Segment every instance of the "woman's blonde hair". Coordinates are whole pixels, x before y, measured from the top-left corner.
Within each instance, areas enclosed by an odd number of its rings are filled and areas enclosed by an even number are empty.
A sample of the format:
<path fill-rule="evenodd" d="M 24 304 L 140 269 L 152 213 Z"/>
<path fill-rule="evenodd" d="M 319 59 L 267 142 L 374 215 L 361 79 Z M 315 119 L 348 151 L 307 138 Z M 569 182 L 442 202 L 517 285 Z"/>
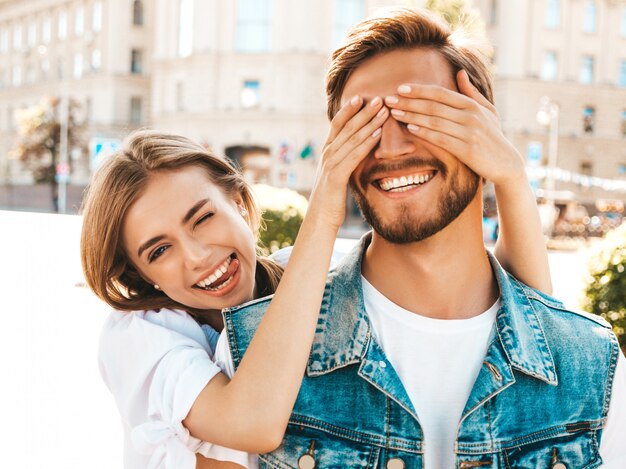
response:
<path fill-rule="evenodd" d="M 209 178 L 228 196 L 240 196 L 247 211 L 246 219 L 257 240 L 262 221 L 260 210 L 255 201 L 250 187 L 241 174 L 227 161 L 216 156 L 200 145 L 184 137 L 153 131 L 143 130 L 132 133 L 126 140 L 122 149 L 106 160 L 94 176 L 87 191 L 82 205 L 83 223 L 80 245 L 82 267 L 87 283 L 97 296 L 114 308 L 122 311 L 145 310 L 156 310 L 162 308 L 174 308 L 183 309 L 193 314 L 200 312 L 174 301 L 145 280 L 130 261 L 122 244 L 123 221 L 128 210 L 143 192 L 153 172 L 196 166 L 205 169 Z M 257 295 L 264 296 L 275 292 L 283 269 L 270 259 L 258 256 L 255 279 L 257 283 Z"/>
<path fill-rule="evenodd" d="M 441 53 L 451 66 L 454 74 L 463 69 L 467 72 L 471 82 L 493 104 L 492 77 L 488 57 L 491 47 L 481 38 L 471 38 L 467 30 L 471 25 L 462 25 L 455 31 L 441 18 L 426 10 L 415 10 L 404 8 L 387 10 L 379 16 L 365 20 L 354 27 L 349 33 L 344 43 L 332 54 L 331 63 L 326 76 L 326 84 L 328 116 L 331 121 L 340 108 L 343 90 L 350 75 L 361 63 L 377 54 L 400 49 L 430 48 Z"/>

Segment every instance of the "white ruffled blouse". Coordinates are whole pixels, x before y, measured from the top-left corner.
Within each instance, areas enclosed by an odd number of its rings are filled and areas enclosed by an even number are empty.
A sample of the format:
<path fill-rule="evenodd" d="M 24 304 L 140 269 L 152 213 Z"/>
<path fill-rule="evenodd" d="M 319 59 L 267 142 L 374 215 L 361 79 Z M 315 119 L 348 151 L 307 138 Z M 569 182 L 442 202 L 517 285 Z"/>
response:
<path fill-rule="evenodd" d="M 139 468 L 160 469 L 194 469 L 196 464 L 195 453 L 218 460 L 235 462 L 247 468 L 256 468 L 256 456 L 211 444 L 192 437 L 182 423 L 198 395 L 206 385 L 222 369 L 214 360 L 214 344 L 210 344 L 207 336 L 217 339 L 217 333 L 211 329 L 207 335 L 195 320 L 185 312 L 168 310 L 125 313 L 113 311 L 106 321 L 101 334 L 99 352 L 99 365 L 102 377 L 115 398 L 124 428 L 124 468 L 129 469 Z"/>

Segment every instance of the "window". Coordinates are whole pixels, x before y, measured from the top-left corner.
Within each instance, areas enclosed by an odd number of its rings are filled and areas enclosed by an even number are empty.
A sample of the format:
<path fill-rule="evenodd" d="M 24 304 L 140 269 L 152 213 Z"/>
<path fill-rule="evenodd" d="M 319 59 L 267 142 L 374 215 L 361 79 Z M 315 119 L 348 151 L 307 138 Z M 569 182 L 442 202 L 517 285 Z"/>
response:
<path fill-rule="evenodd" d="M 87 123 L 90 123 L 92 120 L 93 108 L 92 99 L 88 96 L 85 101 L 85 119 Z"/>
<path fill-rule="evenodd" d="M 626 7 L 624 7 L 622 11 L 621 24 L 620 29 L 621 35 L 622 37 L 626 37 Z"/>
<path fill-rule="evenodd" d="M 618 84 L 622 87 L 626 87 L 626 60 L 622 60 L 620 66 L 620 70 Z"/>
<path fill-rule="evenodd" d="M 272 20 L 272 5 L 271 0 L 237 0 L 237 11 L 236 34 L 235 47 L 238 52 L 254 53 L 265 52 L 271 50 Z"/>
<path fill-rule="evenodd" d="M 364 0 L 335 0 L 335 10 L 332 42 L 333 40 L 333 46 L 336 46 L 344 40 L 346 33 L 350 28 L 365 17 Z"/>
<path fill-rule="evenodd" d="M 92 51 L 91 56 L 91 69 L 94 73 L 95 72 L 99 71 L 101 67 L 101 52 L 97 49 Z"/>
<path fill-rule="evenodd" d="M 57 63 L 57 78 L 60 80 L 64 80 L 65 76 L 65 62 L 63 57 L 59 57 Z"/>
<path fill-rule="evenodd" d="M 135 0 L 133 3 L 133 25 L 137 25 L 140 26 L 144 24 L 144 11 L 143 2 L 140 0 Z"/>
<path fill-rule="evenodd" d="M 50 61 L 47 59 L 43 59 L 40 64 L 41 76 L 42 81 L 47 81 L 50 68 Z"/>
<path fill-rule="evenodd" d="M 546 8 L 545 25 L 547 28 L 554 29 L 558 28 L 560 25 L 560 0 L 548 0 L 547 3 Z"/>
<path fill-rule="evenodd" d="M 192 54 L 193 48 L 193 8 L 194 10 L 193 0 L 180 0 L 179 5 L 179 16 L 178 55 L 181 57 L 186 57 Z"/>
<path fill-rule="evenodd" d="M 597 28 L 596 24 L 597 20 L 597 8 L 594 0 L 587 0 L 584 8 L 583 21 L 583 31 L 587 33 L 595 33 Z"/>
<path fill-rule="evenodd" d="M 84 9 L 82 6 L 78 6 L 75 11 L 74 26 L 74 32 L 76 36 L 80 36 L 83 34 L 84 30 Z"/>
<path fill-rule="evenodd" d="M 141 51 L 137 49 L 133 49 L 131 52 L 131 65 L 130 70 L 132 74 L 141 74 L 142 72 L 142 53 Z"/>
<path fill-rule="evenodd" d="M 621 115 L 621 131 L 622 137 L 626 137 L 626 109 L 623 109 Z"/>
<path fill-rule="evenodd" d="M 45 16 L 42 22 L 41 33 L 42 43 L 46 44 L 50 43 L 51 37 L 51 19 L 49 16 Z"/>
<path fill-rule="evenodd" d="M 547 52 L 544 54 L 544 58 L 541 73 L 541 79 L 548 81 L 553 81 L 557 79 L 558 67 L 557 54 L 554 52 Z"/>
<path fill-rule="evenodd" d="M 11 131 L 15 130 L 15 119 L 14 110 L 10 105 L 7 110 L 7 123 L 6 130 Z"/>
<path fill-rule="evenodd" d="M 4 88 L 5 88 L 6 84 L 5 79 L 5 70 L 1 68 L 0 69 L 0 90 Z"/>
<path fill-rule="evenodd" d="M 140 124 L 142 121 L 142 101 L 141 97 L 132 97 L 130 101 L 130 122 L 134 124 Z"/>
<path fill-rule="evenodd" d="M 28 24 L 27 31 L 27 44 L 28 48 L 32 48 L 35 47 L 36 43 L 36 24 L 33 20 Z"/>
<path fill-rule="evenodd" d="M 623 177 L 626 176 L 626 163 L 619 163 L 618 166 L 618 171 L 619 176 Z"/>
<path fill-rule="evenodd" d="M 82 54 L 78 53 L 77 52 L 74 56 L 73 76 L 75 79 L 79 79 L 82 77 L 83 71 L 83 58 Z"/>
<path fill-rule="evenodd" d="M 498 9 L 498 0 L 491 0 L 490 2 L 489 19 L 489 24 L 492 25 L 496 25 L 497 23 Z"/>
<path fill-rule="evenodd" d="M 592 84 L 594 81 L 594 61 L 593 57 L 589 56 L 584 56 L 582 59 L 581 65 L 580 78 L 580 82 L 584 84 Z"/>
<path fill-rule="evenodd" d="M 92 31 L 96 32 L 100 31 L 102 27 L 102 1 L 96 1 L 93 6 L 92 15 Z"/>
<path fill-rule="evenodd" d="M 25 79 L 25 83 L 28 84 L 33 84 L 35 81 L 35 70 L 34 68 L 30 66 L 26 68 Z"/>
<path fill-rule="evenodd" d="M 9 44 L 9 33 L 8 28 L 4 27 L 0 29 L 0 53 L 6 53 L 8 52 Z"/>
<path fill-rule="evenodd" d="M 21 70 L 20 66 L 14 66 L 12 69 L 12 85 L 15 87 L 19 87 L 21 84 L 22 77 Z"/>
<path fill-rule="evenodd" d="M 183 82 L 177 82 L 176 85 L 176 110 L 179 112 L 184 111 L 184 86 Z"/>
<path fill-rule="evenodd" d="M 595 125 L 595 109 L 591 106 L 586 106 L 583 111 L 583 127 L 584 133 L 590 134 L 593 133 Z"/>
<path fill-rule="evenodd" d="M 245 109 L 249 109 L 254 108 L 259 106 L 260 102 L 260 82 L 257 80 L 245 80 L 242 88 L 240 96 L 240 100 L 241 106 Z"/>
<path fill-rule="evenodd" d="M 61 11 L 58 16 L 58 24 L 57 35 L 59 39 L 65 39 L 67 35 L 67 14 L 65 11 Z"/>
<path fill-rule="evenodd" d="M 13 49 L 16 51 L 20 51 L 22 46 L 22 28 L 20 24 L 16 24 L 13 29 Z"/>
<path fill-rule="evenodd" d="M 584 161 L 580 162 L 580 171 L 583 175 L 590 176 L 592 175 L 593 171 L 593 166 L 591 162 L 589 161 Z"/>

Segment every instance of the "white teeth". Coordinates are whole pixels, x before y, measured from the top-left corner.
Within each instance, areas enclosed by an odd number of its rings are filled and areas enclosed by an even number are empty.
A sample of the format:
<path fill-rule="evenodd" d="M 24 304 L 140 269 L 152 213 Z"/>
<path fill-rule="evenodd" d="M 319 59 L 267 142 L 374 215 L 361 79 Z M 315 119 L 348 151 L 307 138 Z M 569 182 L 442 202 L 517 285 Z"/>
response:
<path fill-rule="evenodd" d="M 411 188 L 410 186 L 418 184 L 422 184 L 430 180 L 433 174 L 423 174 L 421 175 L 403 176 L 399 178 L 391 178 L 382 180 L 378 183 L 382 189 L 386 191 L 402 192 Z"/>
<path fill-rule="evenodd" d="M 209 275 L 210 276 L 202 280 L 195 284 L 201 288 L 206 288 L 224 275 L 228 269 L 231 262 L 231 258 L 230 255 L 223 264 L 216 268 L 214 272 Z M 229 283 L 230 279 L 229 279 L 217 288 L 222 288 L 225 284 Z"/>

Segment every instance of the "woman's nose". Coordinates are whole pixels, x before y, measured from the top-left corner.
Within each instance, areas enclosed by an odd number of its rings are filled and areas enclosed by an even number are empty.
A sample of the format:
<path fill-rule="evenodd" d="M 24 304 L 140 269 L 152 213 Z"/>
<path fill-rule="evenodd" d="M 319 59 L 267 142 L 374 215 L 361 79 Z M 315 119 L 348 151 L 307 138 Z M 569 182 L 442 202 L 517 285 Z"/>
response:
<path fill-rule="evenodd" d="M 210 246 L 197 240 L 189 239 L 184 244 L 183 250 L 185 265 L 189 270 L 200 270 L 209 267 L 208 262 L 211 252 Z"/>

